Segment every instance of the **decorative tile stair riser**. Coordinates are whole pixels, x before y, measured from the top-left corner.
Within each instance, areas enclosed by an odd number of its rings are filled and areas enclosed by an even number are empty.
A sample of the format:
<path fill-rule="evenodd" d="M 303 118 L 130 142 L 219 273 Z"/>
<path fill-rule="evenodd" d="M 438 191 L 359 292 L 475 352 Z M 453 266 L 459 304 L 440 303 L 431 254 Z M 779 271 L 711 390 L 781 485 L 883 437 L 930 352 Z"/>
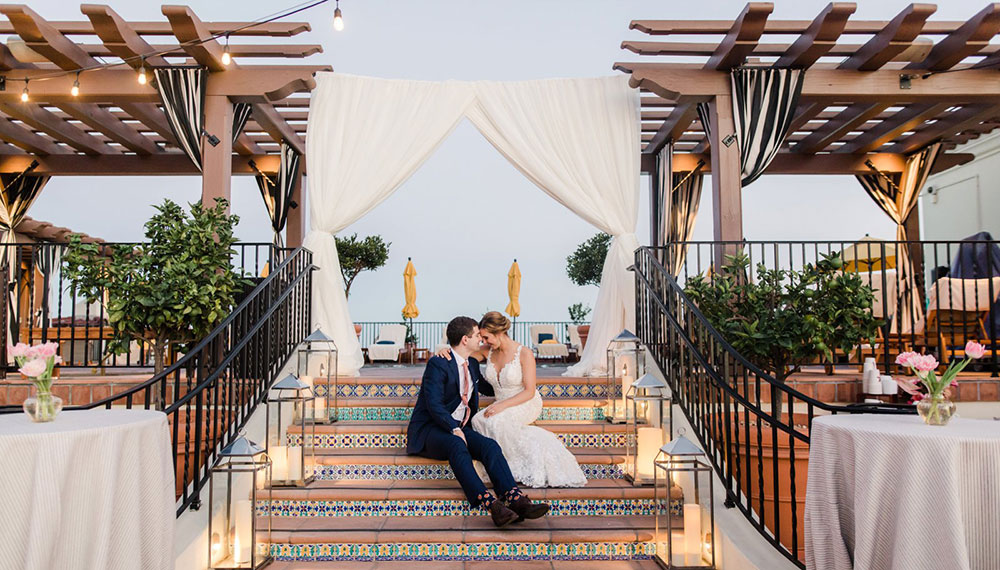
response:
<path fill-rule="evenodd" d="M 450 500 L 400 500 L 378 501 L 311 501 L 281 500 L 272 502 L 272 514 L 277 517 L 335 517 L 356 516 L 377 517 L 396 516 L 413 517 L 436 516 L 466 516 L 485 515 L 482 509 L 470 507 L 466 501 Z M 653 499 L 573 500 L 557 500 L 546 501 L 553 507 L 547 516 L 651 516 L 656 514 L 656 503 Z M 682 516 L 684 500 L 673 500 L 670 505 L 673 516 Z M 263 517 L 267 512 L 267 501 L 260 501 L 258 505 L 257 514 Z"/>
<path fill-rule="evenodd" d="M 450 466 L 443 464 L 396 465 L 365 464 L 338 464 L 317 466 L 316 479 L 321 481 L 326 480 L 440 480 L 455 479 Z M 594 464 L 580 463 L 581 468 L 588 479 L 623 479 L 622 464 Z"/>
<path fill-rule="evenodd" d="M 322 448 L 406 448 L 407 434 L 385 433 L 364 433 L 358 434 L 344 433 L 318 434 L 314 440 L 317 447 Z M 623 448 L 626 444 L 626 433 L 556 433 L 557 437 L 569 448 Z M 288 446 L 300 446 L 302 441 L 301 434 L 287 433 L 287 442 Z"/>
<path fill-rule="evenodd" d="M 359 422 L 376 421 L 409 421 L 413 408 L 409 407 L 367 406 L 350 406 L 337 409 L 337 420 L 342 421 L 355 421 Z M 538 421 L 588 421 L 603 420 L 605 416 L 605 407 L 571 407 L 547 407 L 543 408 Z"/>
<path fill-rule="evenodd" d="M 366 398 L 416 398 L 421 386 L 413 384 L 388 383 L 384 384 L 350 384 L 340 383 L 337 387 L 337 395 L 341 398 L 351 398 L 355 399 Z M 560 383 L 558 384 L 540 384 L 536 387 L 543 399 L 579 399 L 594 398 L 601 399 L 605 398 L 608 391 L 606 384 L 592 384 Z M 326 386 L 318 385 L 314 388 L 317 396 L 325 396 L 327 391 Z M 615 391 L 615 398 L 621 398 L 621 389 L 619 385 Z"/>
<path fill-rule="evenodd" d="M 643 542 L 519 543 L 518 542 L 469 544 L 459 543 L 404 543 L 382 544 L 358 543 L 308 544 L 272 544 L 271 554 L 278 560 L 289 561 L 500 561 L 561 560 L 615 560 L 648 559 L 654 555 L 655 544 Z"/>

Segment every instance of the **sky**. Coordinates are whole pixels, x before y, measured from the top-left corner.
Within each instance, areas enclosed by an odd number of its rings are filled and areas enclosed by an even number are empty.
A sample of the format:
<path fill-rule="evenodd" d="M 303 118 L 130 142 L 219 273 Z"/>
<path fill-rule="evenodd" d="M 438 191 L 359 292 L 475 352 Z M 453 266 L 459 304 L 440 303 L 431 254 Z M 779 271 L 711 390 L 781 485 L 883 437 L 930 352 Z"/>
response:
<path fill-rule="evenodd" d="M 516 257 L 523 275 L 520 301 L 523 320 L 567 320 L 567 306 L 580 301 L 593 307 L 598 288 L 574 286 L 565 275 L 566 256 L 597 230 L 542 193 L 500 156 L 470 124 L 464 122 L 427 162 L 385 202 L 341 234 L 379 235 L 392 244 L 387 266 L 356 278 L 349 303 L 354 321 L 399 321 L 403 300 L 402 273 L 409 256 L 416 266 L 420 320 L 447 320 L 458 314 L 473 315 L 506 307 L 506 273 Z M 510 80 L 614 75 L 614 61 L 634 61 L 639 57 L 620 49 L 621 40 L 650 38 L 627 29 L 631 19 L 733 19 L 746 3 L 737 1 L 682 2 L 662 0 L 508 0 L 500 3 L 475 0 L 340 0 L 346 27 L 341 33 L 332 30 L 332 2 L 294 16 L 311 23 L 312 31 L 290 39 L 290 43 L 322 43 L 325 52 L 304 60 L 311 64 L 329 64 L 338 72 L 390 78 L 437 80 Z M 743 190 L 744 233 L 748 240 L 850 240 L 866 235 L 894 238 L 895 226 L 850 176 L 765 176 Z M 200 199 L 199 177 L 55 177 L 49 184 L 27 215 L 112 241 L 141 240 L 144 222 L 153 214 L 152 206 L 167 198 L 184 203 Z M 234 177 L 231 210 L 242 218 L 236 234 L 243 241 L 270 241 L 270 226 L 258 191 L 252 177 Z M 187 2 L 204 21 L 249 21 L 292 5 L 295 0 L 245 0 L 234 2 L 195 0 Z M 813 19 L 828 2 L 815 0 L 775 1 L 774 19 Z M 44 17 L 54 20 L 83 20 L 78 1 L 32 0 L 31 7 Z M 159 3 L 134 0 L 109 4 L 127 20 L 163 20 Z M 909 3 L 904 1 L 860 1 L 854 18 L 889 20 Z M 940 4 L 934 19 L 966 19 L 982 9 L 982 1 L 959 0 Z M 694 240 L 712 239 L 711 180 L 706 179 Z M 641 244 L 649 241 L 648 179 L 643 176 L 637 231 Z"/>

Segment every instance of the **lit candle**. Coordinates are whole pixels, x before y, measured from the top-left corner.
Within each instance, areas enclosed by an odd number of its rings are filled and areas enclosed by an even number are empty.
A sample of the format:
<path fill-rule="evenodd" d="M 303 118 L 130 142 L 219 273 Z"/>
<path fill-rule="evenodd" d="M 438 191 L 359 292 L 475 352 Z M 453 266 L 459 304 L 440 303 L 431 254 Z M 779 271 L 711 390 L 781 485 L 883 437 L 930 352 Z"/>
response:
<path fill-rule="evenodd" d="M 652 479 L 653 473 L 655 457 L 663 444 L 663 435 L 660 428 L 646 427 L 638 429 L 637 458 L 638 465 L 636 471 L 637 477 L 641 479 Z"/>
<path fill-rule="evenodd" d="M 235 535 L 233 548 L 235 561 L 240 564 L 246 563 L 250 561 L 253 542 L 251 535 L 252 531 L 252 525 L 253 509 L 251 501 L 247 500 L 237 500 L 235 503 Z"/>
<path fill-rule="evenodd" d="M 287 481 L 289 473 L 288 447 L 283 445 L 270 447 L 269 455 L 272 461 L 272 476 L 275 481 Z"/>
<path fill-rule="evenodd" d="M 302 447 L 296 446 L 287 447 L 287 449 L 288 480 L 292 481 L 302 479 L 303 466 L 302 465 Z"/>
<path fill-rule="evenodd" d="M 685 504 L 683 510 L 684 538 L 684 549 L 686 564 L 693 565 L 700 563 L 702 542 L 701 537 L 701 507 L 697 504 Z"/>
<path fill-rule="evenodd" d="M 308 375 L 304 375 L 300 377 L 301 381 L 307 385 L 311 391 L 315 394 L 314 385 L 314 378 Z M 317 410 L 315 403 L 318 398 L 314 401 L 314 405 L 312 411 L 313 416 L 311 417 L 307 414 L 307 419 L 314 419 L 318 417 Z M 308 404 L 304 403 L 302 404 L 303 408 L 302 410 L 304 414 L 308 408 Z"/>
<path fill-rule="evenodd" d="M 629 414 L 628 404 L 626 396 L 633 383 L 633 378 L 629 373 L 627 363 L 622 366 L 622 411 L 620 417 L 623 420 L 627 418 Z"/>

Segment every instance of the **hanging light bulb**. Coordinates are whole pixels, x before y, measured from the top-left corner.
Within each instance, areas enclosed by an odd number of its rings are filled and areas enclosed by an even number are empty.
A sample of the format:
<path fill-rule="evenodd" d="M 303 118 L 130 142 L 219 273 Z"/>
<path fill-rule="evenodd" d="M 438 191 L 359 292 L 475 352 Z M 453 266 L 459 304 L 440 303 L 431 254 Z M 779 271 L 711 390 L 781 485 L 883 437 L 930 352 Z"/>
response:
<path fill-rule="evenodd" d="M 79 96 L 80 91 L 79 76 L 79 72 L 77 72 L 76 79 L 71 89 L 71 95 L 75 97 Z"/>
<path fill-rule="evenodd" d="M 21 94 L 20 98 L 22 102 L 28 102 L 29 100 L 28 80 L 25 80 L 25 86 Z"/>
<path fill-rule="evenodd" d="M 341 10 L 339 7 L 339 0 L 337 0 L 336 6 L 334 14 L 333 26 L 335 30 L 340 31 L 344 30 L 344 23 Z"/>
<path fill-rule="evenodd" d="M 232 58 L 229 49 L 229 34 L 226 34 L 226 43 L 224 52 L 221 57 L 221 61 L 223 65 L 227 66 L 231 64 Z"/>
<path fill-rule="evenodd" d="M 147 76 L 145 68 L 145 61 L 143 56 L 142 61 L 140 69 L 138 73 L 137 81 L 141 85 L 145 85 L 147 82 Z"/>

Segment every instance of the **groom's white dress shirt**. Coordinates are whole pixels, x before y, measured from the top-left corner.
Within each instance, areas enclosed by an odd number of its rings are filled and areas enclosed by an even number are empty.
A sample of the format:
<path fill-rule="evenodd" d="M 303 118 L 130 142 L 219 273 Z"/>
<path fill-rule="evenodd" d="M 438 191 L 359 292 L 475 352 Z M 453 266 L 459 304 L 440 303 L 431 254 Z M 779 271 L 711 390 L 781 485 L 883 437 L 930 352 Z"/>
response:
<path fill-rule="evenodd" d="M 468 401 L 471 396 L 471 378 L 463 378 L 463 370 L 466 359 L 462 357 L 452 349 L 452 356 L 457 366 L 459 375 L 459 382 L 460 394 L 463 400 Z M 452 414 L 453 418 L 460 422 L 464 420 L 467 405 L 460 401 L 458 406 Z"/>

